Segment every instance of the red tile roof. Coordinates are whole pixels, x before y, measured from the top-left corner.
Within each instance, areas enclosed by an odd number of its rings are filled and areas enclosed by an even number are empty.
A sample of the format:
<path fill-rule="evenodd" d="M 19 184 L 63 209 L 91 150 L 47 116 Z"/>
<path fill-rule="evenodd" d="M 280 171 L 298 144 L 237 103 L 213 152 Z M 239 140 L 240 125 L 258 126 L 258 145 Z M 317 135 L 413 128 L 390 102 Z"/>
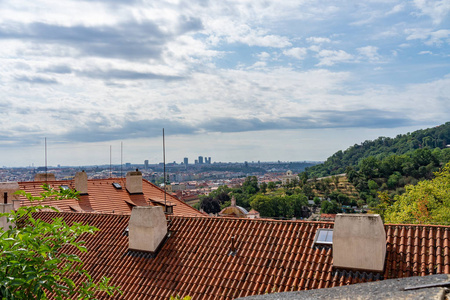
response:
<path fill-rule="evenodd" d="M 387 250 L 384 274 L 379 274 L 332 269 L 332 251 L 330 247 L 313 245 L 314 238 L 317 228 L 333 228 L 333 222 L 278 221 L 277 220 L 168 216 L 170 235 L 155 257 L 144 253 L 128 253 L 128 238 L 123 234 L 128 225 L 129 216 L 79 213 L 62 213 L 66 222 L 84 222 L 101 229 L 96 234 L 83 236 L 89 252 L 80 254 L 86 268 L 96 280 L 102 276 L 112 277 L 111 281 L 113 285 L 120 286 L 124 293 L 119 299 L 167 299 L 172 295 L 189 295 L 196 299 L 231 299 L 255 294 L 323 288 L 339 286 L 382 279 L 418 276 L 440 273 L 450 274 L 450 227 L 440 226 L 400 225 L 385 225 L 387 237 Z M 41 211 L 36 217 L 49 221 L 59 214 Z M 231 237 L 235 237 L 234 244 L 237 250 L 233 255 L 229 255 L 232 250 Z"/>
<path fill-rule="evenodd" d="M 129 194 L 125 188 L 126 184 L 125 178 L 113 178 L 111 179 L 94 179 L 88 180 L 88 195 L 81 195 L 80 200 L 72 199 L 53 201 L 45 200 L 42 204 L 49 205 L 57 207 L 60 211 L 73 212 L 93 212 L 123 214 L 130 214 L 133 206 L 142 206 L 164 204 L 164 191 L 155 185 L 146 180 L 143 180 L 143 194 Z M 173 209 L 174 215 L 196 215 L 198 216 L 205 215 L 177 198 L 167 193 L 166 196 L 167 205 L 174 205 Z M 31 182 L 19 182 L 19 188 L 35 196 L 39 196 L 43 191 L 42 186 L 45 182 L 33 181 Z M 74 190 L 74 185 L 73 181 L 63 181 L 48 181 L 49 186 L 57 189 L 62 185 L 67 185 Z M 33 205 L 25 197 L 21 196 L 21 206 Z M 115 182 L 122 186 L 122 189 L 117 189 L 111 184 Z"/>

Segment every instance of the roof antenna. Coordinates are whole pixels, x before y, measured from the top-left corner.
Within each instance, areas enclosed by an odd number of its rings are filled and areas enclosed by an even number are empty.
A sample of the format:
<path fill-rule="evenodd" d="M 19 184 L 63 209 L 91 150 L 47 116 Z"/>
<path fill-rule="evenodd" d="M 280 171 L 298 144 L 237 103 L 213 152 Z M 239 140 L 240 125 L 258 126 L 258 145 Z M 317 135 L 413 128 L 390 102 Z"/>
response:
<path fill-rule="evenodd" d="M 120 177 L 123 178 L 123 173 L 122 169 L 123 163 L 123 142 L 121 142 L 121 162 Z"/>
<path fill-rule="evenodd" d="M 112 178 L 112 145 L 110 145 L 110 178 Z"/>
<path fill-rule="evenodd" d="M 164 208 L 165 212 L 167 212 L 166 197 L 166 171 L 165 154 L 165 140 L 164 127 L 163 129 L 163 156 L 164 176 L 164 181 L 163 179 L 164 185 Z"/>
<path fill-rule="evenodd" d="M 47 159 L 47 140 L 45 136 L 45 181 L 47 184 L 48 178 L 48 174 Z"/>

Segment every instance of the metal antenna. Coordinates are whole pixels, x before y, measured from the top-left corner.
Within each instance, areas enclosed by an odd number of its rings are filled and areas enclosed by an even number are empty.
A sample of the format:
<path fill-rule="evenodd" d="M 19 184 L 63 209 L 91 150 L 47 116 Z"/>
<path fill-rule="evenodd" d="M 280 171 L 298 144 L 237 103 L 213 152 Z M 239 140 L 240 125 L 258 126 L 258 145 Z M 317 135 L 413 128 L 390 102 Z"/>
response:
<path fill-rule="evenodd" d="M 163 129 L 163 156 L 164 176 L 164 181 L 163 179 L 164 185 L 164 202 L 165 212 L 167 212 L 166 197 L 166 171 L 165 154 L 165 140 L 164 127 Z"/>
<path fill-rule="evenodd" d="M 122 168 L 123 162 L 123 142 L 121 142 L 121 169 L 120 173 L 121 171 L 120 175 L 121 173 L 120 177 L 123 178 Z"/>
<path fill-rule="evenodd" d="M 48 172 L 47 157 L 47 140 L 45 136 L 45 181 L 47 184 L 48 178 Z"/>
<path fill-rule="evenodd" d="M 112 145 L 110 145 L 110 178 L 112 178 Z"/>

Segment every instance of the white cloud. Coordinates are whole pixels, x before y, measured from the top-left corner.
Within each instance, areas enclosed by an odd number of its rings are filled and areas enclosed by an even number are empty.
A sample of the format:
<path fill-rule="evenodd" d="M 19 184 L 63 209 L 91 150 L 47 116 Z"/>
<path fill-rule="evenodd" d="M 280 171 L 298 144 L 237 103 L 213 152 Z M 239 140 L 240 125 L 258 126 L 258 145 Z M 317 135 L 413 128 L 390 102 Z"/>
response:
<path fill-rule="evenodd" d="M 400 3 L 394 6 L 390 11 L 386 13 L 386 15 L 390 15 L 398 13 L 404 11 L 406 5 L 403 1 L 402 3 Z"/>
<path fill-rule="evenodd" d="M 411 29 L 406 31 L 407 34 L 409 34 L 406 39 L 409 40 L 414 40 L 416 39 L 423 40 L 426 45 L 436 45 L 438 46 L 443 44 L 444 43 L 450 44 L 450 30 L 446 29 L 442 29 L 434 31 L 430 29 L 417 28 L 415 29 Z"/>
<path fill-rule="evenodd" d="M 307 49 L 305 48 L 301 48 L 295 47 L 297 48 L 293 48 L 286 50 L 284 50 L 283 53 L 284 55 L 293 57 L 297 59 L 302 60 L 306 57 L 307 53 Z"/>
<path fill-rule="evenodd" d="M 342 50 L 321 50 L 317 55 L 320 61 L 317 65 L 318 66 L 332 66 L 337 63 L 343 63 L 352 61 L 354 58 L 354 56 Z"/>
<path fill-rule="evenodd" d="M 413 2 L 416 7 L 420 10 L 420 15 L 425 15 L 429 16 L 432 20 L 434 24 L 440 24 L 446 19 L 450 12 L 450 1 L 446 0 L 414 0 Z"/>
<path fill-rule="evenodd" d="M 381 57 L 378 53 L 378 47 L 372 46 L 367 46 L 363 47 L 357 48 L 358 53 L 365 59 L 369 60 L 371 62 L 376 62 L 380 61 Z"/>
<path fill-rule="evenodd" d="M 268 60 L 270 58 L 270 54 L 266 52 L 260 52 L 262 53 L 258 53 L 257 56 L 260 60 Z"/>
<path fill-rule="evenodd" d="M 329 38 L 321 37 L 309 37 L 305 40 L 307 41 L 314 44 L 331 43 L 331 40 Z"/>
<path fill-rule="evenodd" d="M 430 51 L 421 51 L 417 54 L 421 55 L 428 54 L 432 55 L 433 53 Z"/>

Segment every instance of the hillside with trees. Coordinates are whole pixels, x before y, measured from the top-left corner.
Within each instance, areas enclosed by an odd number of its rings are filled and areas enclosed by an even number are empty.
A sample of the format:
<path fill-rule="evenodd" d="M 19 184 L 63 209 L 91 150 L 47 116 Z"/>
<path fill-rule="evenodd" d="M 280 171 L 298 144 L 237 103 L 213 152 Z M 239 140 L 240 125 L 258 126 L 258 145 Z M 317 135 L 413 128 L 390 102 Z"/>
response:
<path fill-rule="evenodd" d="M 411 153 L 418 149 L 422 149 L 426 148 L 433 149 L 445 149 L 450 142 L 450 121 L 445 124 L 432 128 L 415 131 L 411 133 L 397 135 L 395 138 L 384 137 L 380 137 L 372 141 L 368 140 L 350 147 L 346 150 L 336 152 L 323 163 L 306 169 L 307 174 L 310 178 L 317 177 L 321 177 L 339 174 L 346 172 L 347 167 L 352 167 L 359 171 L 360 164 L 362 160 L 369 157 L 373 157 L 379 160 L 382 160 L 392 155 L 401 155 Z"/>
<path fill-rule="evenodd" d="M 435 178 L 430 180 L 423 180 L 414 186 L 410 185 L 406 187 L 406 191 L 404 194 L 395 196 L 392 200 L 389 198 L 382 199 L 380 206 L 380 212 L 387 223 L 433 224 L 450 225 L 450 162 L 443 169 L 435 174 Z"/>

